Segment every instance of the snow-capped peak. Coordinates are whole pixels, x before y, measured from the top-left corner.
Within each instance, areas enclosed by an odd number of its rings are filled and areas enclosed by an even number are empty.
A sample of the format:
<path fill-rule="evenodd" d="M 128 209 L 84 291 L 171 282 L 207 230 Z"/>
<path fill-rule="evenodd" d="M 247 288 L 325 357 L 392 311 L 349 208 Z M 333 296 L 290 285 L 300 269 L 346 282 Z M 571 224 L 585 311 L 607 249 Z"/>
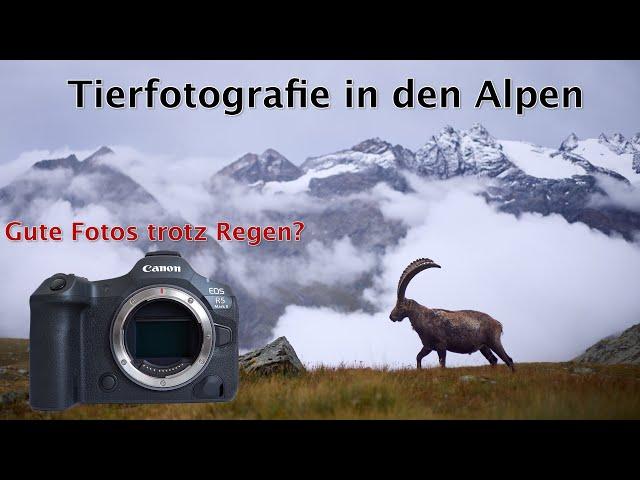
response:
<path fill-rule="evenodd" d="M 479 123 L 475 123 L 469 130 L 459 131 L 448 125 L 443 128 L 438 135 L 428 141 L 416 152 L 414 161 L 410 168 L 424 175 L 445 178 L 461 175 L 485 175 L 494 177 L 514 166 L 502 152 L 502 147 L 490 134 L 486 128 Z"/>
<path fill-rule="evenodd" d="M 559 150 L 562 151 L 570 151 L 574 149 L 578 146 L 579 139 L 577 135 L 576 134 L 572 132 L 561 144 Z"/>
<path fill-rule="evenodd" d="M 460 133 L 456 129 L 449 125 L 445 125 L 441 130 L 437 136 L 432 137 L 432 141 L 437 144 L 439 148 L 446 149 L 455 149 L 459 147 L 460 143 Z M 426 145 L 430 143 L 428 141 Z"/>
<path fill-rule="evenodd" d="M 599 136 L 598 140 L 600 143 L 606 146 L 611 150 L 619 155 L 625 153 L 634 153 L 635 151 L 634 146 L 620 133 L 615 133 L 611 136 L 607 136 L 607 135 L 603 133 Z"/>
<path fill-rule="evenodd" d="M 474 123 L 470 129 L 466 132 L 463 133 L 463 135 L 466 133 L 469 137 L 476 141 L 482 142 L 488 145 L 495 145 L 495 139 L 490 135 L 488 131 L 484 126 L 479 123 Z"/>
<path fill-rule="evenodd" d="M 640 154 L 640 150 L 620 133 L 609 135 L 602 133 L 597 139 L 593 138 L 578 140 L 570 152 L 560 149 L 566 159 L 583 167 L 589 173 L 600 173 L 614 176 L 617 180 L 626 179 L 632 182 L 637 173 L 634 164 L 634 157 Z"/>
<path fill-rule="evenodd" d="M 352 147 L 352 150 L 367 153 L 379 154 L 384 152 L 393 146 L 389 143 L 377 137 L 369 139 L 365 140 Z"/>
<path fill-rule="evenodd" d="M 374 167 L 379 167 L 385 169 L 393 169 L 405 164 L 413 154 L 408 150 L 398 145 L 394 146 L 390 143 L 376 137 L 361 142 L 348 149 L 322 156 L 309 158 L 301 165 L 301 169 L 306 172 L 313 170 L 324 170 L 339 165 L 349 165 L 352 171 L 357 171 Z"/>

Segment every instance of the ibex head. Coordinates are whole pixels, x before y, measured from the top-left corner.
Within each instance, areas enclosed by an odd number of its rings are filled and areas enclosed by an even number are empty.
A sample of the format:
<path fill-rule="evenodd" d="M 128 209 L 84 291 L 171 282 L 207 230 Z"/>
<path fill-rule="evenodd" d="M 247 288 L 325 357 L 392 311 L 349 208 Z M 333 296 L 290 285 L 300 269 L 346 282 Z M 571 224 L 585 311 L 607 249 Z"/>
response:
<path fill-rule="evenodd" d="M 389 317 L 392 322 L 401 321 L 408 316 L 411 308 L 412 300 L 405 298 L 406 289 L 412 278 L 420 272 L 429 268 L 442 268 L 430 259 L 426 258 L 421 258 L 410 263 L 403 272 L 398 283 L 397 296 L 397 302 Z"/>

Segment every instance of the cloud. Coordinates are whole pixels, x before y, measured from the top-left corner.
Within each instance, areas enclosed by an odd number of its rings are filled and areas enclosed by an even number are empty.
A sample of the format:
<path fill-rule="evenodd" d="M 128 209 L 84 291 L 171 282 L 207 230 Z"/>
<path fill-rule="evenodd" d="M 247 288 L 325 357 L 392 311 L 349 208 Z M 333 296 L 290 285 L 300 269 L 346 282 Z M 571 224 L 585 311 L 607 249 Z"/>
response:
<path fill-rule="evenodd" d="M 203 214 L 211 204 L 211 197 L 207 191 L 207 187 L 210 177 L 224 165 L 227 159 L 196 157 L 181 157 L 173 155 L 152 154 L 146 153 L 125 145 L 116 145 L 111 148 L 115 153 L 101 157 L 100 162 L 118 169 L 133 179 L 153 195 L 168 212 L 179 215 L 191 222 L 195 223 L 203 221 Z"/>
<path fill-rule="evenodd" d="M 100 162 L 122 171 L 151 193 L 168 212 L 182 217 L 191 222 L 211 225 L 219 220 L 240 216 L 248 220 L 264 219 L 264 212 L 289 212 L 292 204 L 307 211 L 320 206 L 306 195 L 295 195 L 283 193 L 272 194 L 255 189 L 250 189 L 229 179 L 216 179 L 221 188 L 211 189 L 212 176 L 233 159 L 224 158 L 182 157 L 172 155 L 150 154 L 125 145 L 112 146 L 113 153 L 100 158 Z"/>
<path fill-rule="evenodd" d="M 0 188 L 4 187 L 20 175 L 26 172 L 36 162 L 46 159 L 50 159 L 65 158 L 72 154 L 74 154 L 81 160 L 89 155 L 98 148 L 91 150 L 71 150 L 68 146 L 63 148 L 52 150 L 33 150 L 22 153 L 15 159 L 4 163 L 0 163 Z"/>
<path fill-rule="evenodd" d="M 308 243 L 302 255 L 291 257 L 264 257 L 259 261 L 255 261 L 255 257 L 241 254 L 243 247 L 226 249 L 231 258 L 229 264 L 232 276 L 242 282 L 244 287 L 254 294 L 262 297 L 274 295 L 277 288 L 283 285 L 305 287 L 319 284 L 335 286 L 348 284 L 355 281 L 362 275 L 374 268 L 376 258 L 372 253 L 360 250 L 355 247 L 349 238 L 343 237 L 328 245 L 315 240 Z"/>
<path fill-rule="evenodd" d="M 380 309 L 378 314 L 339 314 L 327 309 L 289 307 L 279 322 L 273 336 L 286 335 L 303 358 L 314 363 L 363 362 L 367 364 L 413 365 L 421 343 L 407 320 L 397 325 L 387 319 L 394 302 L 397 280 L 404 267 L 414 259 L 427 256 L 443 266 L 442 270 L 426 271 L 414 278 L 407 291 L 407 296 L 427 306 L 451 309 L 474 309 L 489 313 L 504 324 L 503 344 L 515 361 L 553 361 L 568 360 L 599 339 L 640 321 L 640 298 L 637 294 L 637 274 L 640 270 L 640 248 L 619 238 L 611 238 L 580 223 L 569 224 L 559 215 L 544 217 L 534 214 L 524 214 L 520 218 L 497 212 L 472 192 L 475 187 L 458 182 L 422 182 L 416 194 L 402 196 L 401 205 L 387 204 L 387 214 L 417 223 L 400 243 L 382 259 L 382 273 L 364 295 Z M 449 354 L 449 364 L 485 364 L 484 358 L 478 353 L 469 356 Z M 428 364 L 436 364 L 435 355 L 426 359 Z"/>
<path fill-rule="evenodd" d="M 591 202 L 592 206 L 610 206 L 619 207 L 636 212 L 640 212 L 640 182 L 630 185 L 628 185 L 604 175 L 597 175 L 596 178 L 600 187 L 606 192 L 607 196 L 598 194 L 592 197 Z"/>

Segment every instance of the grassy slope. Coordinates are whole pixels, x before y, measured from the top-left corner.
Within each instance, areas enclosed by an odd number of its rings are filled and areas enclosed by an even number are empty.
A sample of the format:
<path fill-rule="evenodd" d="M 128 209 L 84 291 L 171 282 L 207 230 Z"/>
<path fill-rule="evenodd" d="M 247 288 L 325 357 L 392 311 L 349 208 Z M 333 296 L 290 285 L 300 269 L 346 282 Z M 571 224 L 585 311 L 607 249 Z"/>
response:
<path fill-rule="evenodd" d="M 265 378 L 243 377 L 236 401 L 225 404 L 127 405 L 84 405 L 56 414 L 33 412 L 24 401 L 0 407 L 0 418 L 53 418 L 76 419 L 82 418 L 175 419 L 282 419 L 301 418 L 324 419 L 331 418 L 346 419 L 357 418 L 476 419 L 480 418 L 519 419 L 579 419 L 640 418 L 640 366 L 590 366 L 591 371 L 569 363 L 533 363 L 518 365 L 518 370 L 514 375 L 502 365 L 496 368 L 484 367 L 390 371 L 358 368 L 318 369 L 294 378 L 277 377 Z M 26 377 L 14 374 L 20 368 L 25 368 L 27 359 L 24 341 L 0 340 L 0 366 L 6 369 L 5 375 L 0 375 L 0 393 L 10 390 L 23 390 L 27 388 Z M 469 380 L 460 379 L 466 375 L 474 376 Z"/>

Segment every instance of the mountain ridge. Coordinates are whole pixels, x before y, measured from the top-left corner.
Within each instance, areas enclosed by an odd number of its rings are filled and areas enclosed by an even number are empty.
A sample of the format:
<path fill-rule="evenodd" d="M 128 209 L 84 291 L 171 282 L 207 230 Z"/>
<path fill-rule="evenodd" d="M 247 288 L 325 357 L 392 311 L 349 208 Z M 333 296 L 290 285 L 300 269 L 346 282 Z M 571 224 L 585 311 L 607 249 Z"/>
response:
<path fill-rule="evenodd" d="M 499 210 L 516 215 L 527 212 L 546 214 L 558 213 L 571 223 L 580 221 L 607 234 L 620 233 L 628 240 L 632 240 L 640 229 L 640 213 L 617 206 L 594 206 L 592 198 L 608 198 L 608 193 L 600 184 L 599 177 L 606 177 L 626 185 L 639 181 L 628 172 L 640 172 L 640 149 L 617 132 L 611 135 L 601 134 L 597 142 L 611 153 L 604 162 L 602 151 L 593 151 L 593 139 L 581 140 L 574 132 L 565 138 L 557 149 L 540 147 L 524 142 L 496 140 L 483 125 L 476 123 L 466 130 L 459 130 L 449 125 L 430 138 L 414 152 L 400 145 L 394 145 L 378 137 L 369 138 L 349 148 L 323 155 L 307 158 L 299 167 L 301 174 L 294 178 L 297 191 L 306 191 L 313 196 L 323 198 L 344 197 L 369 190 L 379 183 L 385 183 L 395 190 L 406 193 L 412 191 L 404 173 L 412 173 L 430 180 L 446 180 L 456 177 L 474 177 L 490 179 L 493 183 L 482 194 L 487 202 L 495 205 Z M 286 190 L 292 180 L 284 180 L 276 175 L 251 177 L 252 182 L 242 181 L 261 189 L 267 187 L 273 190 Z M 532 172 L 535 162 L 553 172 L 552 164 L 566 174 L 553 174 L 549 177 Z M 513 154 L 513 144 L 520 145 Z M 504 150 L 508 143 L 512 151 Z"/>

